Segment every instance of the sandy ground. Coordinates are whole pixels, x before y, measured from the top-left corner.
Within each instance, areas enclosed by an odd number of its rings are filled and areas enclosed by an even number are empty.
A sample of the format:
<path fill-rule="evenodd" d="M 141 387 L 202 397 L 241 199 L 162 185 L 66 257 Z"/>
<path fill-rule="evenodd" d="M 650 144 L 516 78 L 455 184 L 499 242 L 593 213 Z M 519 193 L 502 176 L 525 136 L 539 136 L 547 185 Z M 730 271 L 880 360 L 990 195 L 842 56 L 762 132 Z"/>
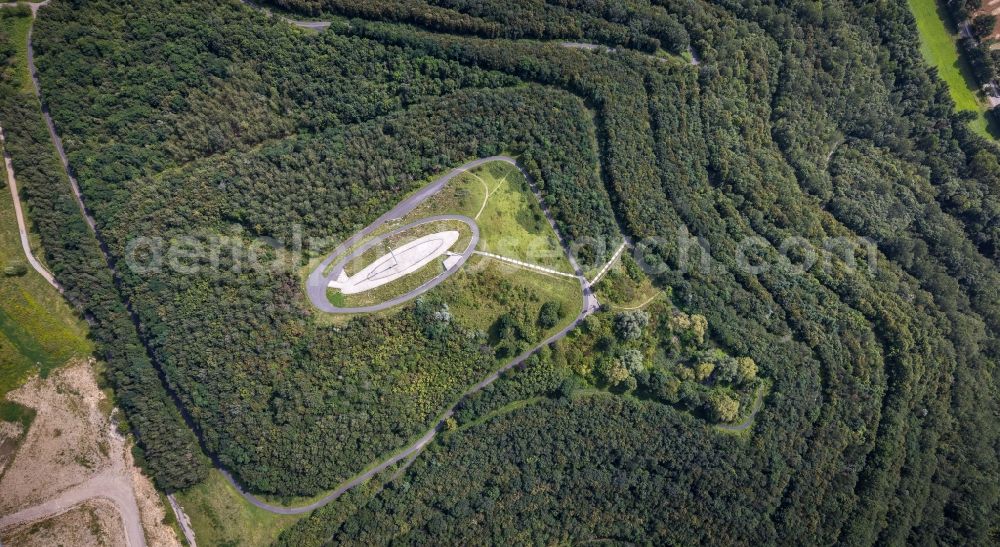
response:
<path fill-rule="evenodd" d="M 983 0 L 981 7 L 974 14 L 975 17 L 987 15 L 991 15 L 998 16 L 993 31 L 988 38 L 994 40 L 1000 39 L 1000 0 Z"/>
<path fill-rule="evenodd" d="M 163 524 L 167 510 L 162 501 L 152 482 L 134 463 L 130 449 L 125 451 L 126 461 L 133 490 L 140 512 L 142 526 L 149 546 L 167 546 L 172 547 L 181 545 L 174 529 L 167 525 Z"/>
<path fill-rule="evenodd" d="M 104 433 L 108 423 L 98 407 L 98 402 L 103 396 L 97 386 L 89 366 L 77 365 L 54 372 L 46 382 L 37 377 L 8 395 L 8 399 L 37 410 L 37 415 L 15 458 L 0 481 L 0 514 L 6 515 L 18 509 L 41 503 L 71 486 L 81 483 L 92 475 L 110 465 L 109 454 L 110 445 Z"/>
<path fill-rule="evenodd" d="M 0 539 L 6 545 L 22 547 L 77 546 L 92 546 L 125 547 L 124 532 L 116 507 L 110 502 L 100 499 L 94 499 L 78 505 L 66 512 L 40 521 L 11 527 L 0 534 Z"/>
<path fill-rule="evenodd" d="M 174 529 L 163 524 L 165 510 L 151 482 L 133 464 L 130 441 L 117 433 L 112 419 L 102 411 L 100 404 L 105 397 L 98 387 L 93 368 L 89 363 L 82 362 L 57 370 L 46 381 L 36 377 L 20 388 L 8 394 L 8 399 L 36 409 L 37 415 L 21 446 L 0 481 L 0 529 L 5 535 L 21 528 L 24 523 L 39 523 L 54 515 L 67 514 L 87 501 L 102 500 L 117 516 L 117 527 L 104 527 L 110 533 L 118 534 L 105 538 L 109 544 L 146 545 L 179 545 Z"/>
<path fill-rule="evenodd" d="M 14 449 L 23 432 L 23 428 L 20 424 L 3 421 L 0 421 L 0 477 L 2 477 L 4 470 L 10 462 L 15 454 Z"/>

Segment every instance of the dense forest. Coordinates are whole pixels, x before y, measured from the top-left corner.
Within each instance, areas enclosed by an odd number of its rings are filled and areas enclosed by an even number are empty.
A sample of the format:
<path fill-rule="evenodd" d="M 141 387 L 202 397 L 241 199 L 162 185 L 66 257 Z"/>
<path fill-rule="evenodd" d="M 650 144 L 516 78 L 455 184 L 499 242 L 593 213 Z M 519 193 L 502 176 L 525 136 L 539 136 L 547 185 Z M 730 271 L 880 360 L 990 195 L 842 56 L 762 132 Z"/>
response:
<path fill-rule="evenodd" d="M 344 329 L 317 324 L 299 286 L 298 263 L 289 263 L 280 251 L 268 255 L 260 268 L 243 267 L 259 235 L 291 243 L 298 230 L 322 252 L 360 228 L 425 179 L 467 159 L 507 151 L 514 152 L 552 197 L 552 211 L 571 238 L 619 243 L 611 202 L 596 170 L 597 148 L 585 103 L 567 92 L 519 84 L 511 77 L 336 34 L 310 40 L 281 24 L 270 31 L 303 42 L 293 55 L 303 56 L 302 73 L 343 46 L 359 56 L 311 77 L 336 81 L 341 72 L 382 66 L 381 76 L 371 73 L 369 87 L 339 83 L 340 89 L 291 77 L 290 52 L 246 52 L 233 48 L 229 65 L 211 55 L 189 70 L 248 72 L 285 71 L 272 106 L 280 113 L 302 111 L 286 137 L 273 135 L 278 124 L 250 125 L 243 131 L 225 131 L 238 151 L 217 153 L 211 142 L 194 141 L 216 128 L 192 129 L 189 124 L 214 124 L 189 97 L 203 93 L 179 88 L 175 97 L 151 96 L 152 90 L 179 87 L 146 75 L 137 86 L 120 87 L 116 82 L 139 77 L 170 57 L 82 64 L 77 51 L 65 45 L 38 45 L 40 71 L 59 73 L 58 61 L 75 75 L 45 90 L 59 127 L 84 127 L 64 139 L 84 191 L 88 194 L 105 241 L 113 256 L 129 258 L 132 239 L 151 236 L 222 248 L 221 267 L 212 267 L 209 256 L 185 265 L 186 276 L 167 266 L 157 271 L 122 268 L 123 291 L 141 321 L 143 335 L 210 453 L 251 487 L 266 492 L 309 494 L 336 484 L 427 427 L 456 395 L 499 365 L 475 332 L 457 327 L 447 338 L 427 339 L 418 321 L 360 320 Z M 250 23 L 263 17 L 246 10 L 223 34 L 236 41 L 259 31 Z M 128 107 L 128 122 L 104 114 L 102 103 L 109 97 Z M 62 33 L 53 38 L 78 36 L 76 23 L 61 22 L 55 10 L 47 21 Z M 227 127 L 252 122 L 241 110 L 217 109 Z M 159 35 L 139 22 L 129 27 L 136 41 L 158 43 Z M 81 85 L 103 75 L 101 95 L 85 92 Z M 587 261 L 598 263 L 610 250 L 591 244 Z M 406 87 L 423 100 L 413 106 L 397 98 Z M 395 97 L 372 109 L 365 107 L 379 92 Z M 118 130 L 125 132 L 112 146 L 101 135 Z M 212 40 L 192 24 L 190 39 Z M 225 100 L 253 102 L 251 90 Z M 91 13 L 96 21 L 111 18 L 115 10 Z M 63 16 L 80 22 L 80 13 L 67 8 Z M 146 17 L 120 7 L 121 18 Z M 313 85 L 330 99 L 301 90 Z M 105 23 L 90 22 L 87 28 L 100 33 Z M 161 16 L 158 23 L 171 30 L 175 23 Z M 191 17 L 201 17 L 200 6 L 190 5 Z M 231 8 L 218 7 L 220 14 L 232 17 Z M 260 120 L 280 115 L 264 110 Z M 360 115 L 372 119 L 351 124 Z"/>
<path fill-rule="evenodd" d="M 434 31 L 478 36 L 486 38 L 532 38 L 546 40 L 581 40 L 611 46 L 621 46 L 651 52 L 663 49 L 677 53 L 685 51 L 689 44 L 688 34 L 675 15 L 640 2 L 517 2 L 458 0 L 439 0 L 428 2 L 417 0 L 271 0 L 265 4 L 311 16 L 332 15 L 416 24 Z"/>
<path fill-rule="evenodd" d="M 231 267 L 258 235 L 289 243 L 298 234 L 336 242 L 386 210 L 423 180 L 470 158 L 500 152 L 517 154 L 538 182 L 564 234 L 575 240 L 619 240 L 619 230 L 634 240 L 636 262 L 661 265 L 645 273 L 671 298 L 640 313 L 600 313 L 578 332 L 462 404 L 448 430 L 395 482 L 348 516 L 331 504 L 284 533 L 283 543 L 572 542 L 599 539 L 662 543 L 991 543 L 1000 538 L 994 515 L 1000 512 L 1000 404 L 996 366 L 1000 350 L 1000 168 L 997 146 L 972 133 L 919 53 L 913 18 L 904 4 L 887 2 L 671 2 L 391 0 L 275 1 L 283 10 L 337 19 L 324 33 L 305 32 L 239 4 L 158 0 L 142 3 L 79 0 L 51 5 L 37 23 L 35 39 L 44 94 L 113 262 L 127 257 L 137 236 L 227 242 L 221 269 L 182 255 L 185 271 L 120 269 L 120 295 L 136 314 L 139 336 L 209 452 L 254 491 L 306 495 L 330 488 L 429 426 L 463 389 L 501 364 L 488 336 L 455 322 L 433 326 L 434 299 L 389 315 L 332 324 L 308 308 L 299 279 L 302 263 L 252 270 Z M 712 421 L 733 421 L 731 399 L 746 403 L 753 376 L 768 379 L 768 395 L 749 432 L 720 432 Z M 831 240 L 854 246 L 808 268 L 787 242 L 822 250 Z M 67 228 L 44 241 L 54 265 L 94 246 L 62 241 Z M 134 424 L 162 412 L 139 405 L 127 409 Z M 135 358 L 120 365 L 146 379 L 150 361 Z M 582 259 L 596 266 L 611 253 L 595 244 Z M 594 51 L 560 45 L 574 39 L 616 47 Z M 69 270 L 56 270 L 72 292 L 86 284 Z M 746 240 L 765 269 L 742 266 Z M 139 435 L 151 454 L 172 440 Z M 28 192 L 33 211 L 53 199 Z M 148 462 L 178 469 L 182 462 Z"/>
<path fill-rule="evenodd" d="M 158 487 L 170 491 L 196 484 L 207 476 L 209 462 L 202 454 L 194 433 L 186 426 L 174 401 L 170 398 L 137 333 L 132 315 L 123 303 L 107 259 L 102 253 L 98 241 L 89 229 L 73 196 L 67 176 L 53 150 L 40 105 L 34 94 L 23 89 L 24 74 L 5 69 L 0 86 L 0 114 L 6 139 L 6 146 L 33 224 L 43 243 L 46 262 L 63 285 L 66 298 L 89 322 L 91 336 L 95 339 L 97 356 L 108 364 L 107 377 L 115 391 L 115 400 L 127 414 L 131 431 L 137 436 L 140 448 L 136 453 L 137 460 L 149 468 Z M 30 17 L 30 12 L 17 11 L 13 16 Z"/>

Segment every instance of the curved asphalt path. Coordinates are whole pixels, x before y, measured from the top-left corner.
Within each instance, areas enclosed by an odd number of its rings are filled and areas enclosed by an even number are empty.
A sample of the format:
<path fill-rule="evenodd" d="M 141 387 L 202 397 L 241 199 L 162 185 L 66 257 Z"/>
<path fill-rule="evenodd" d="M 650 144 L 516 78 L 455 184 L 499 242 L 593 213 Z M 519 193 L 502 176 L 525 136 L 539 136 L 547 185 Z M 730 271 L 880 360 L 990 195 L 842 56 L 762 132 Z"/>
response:
<path fill-rule="evenodd" d="M 558 230 L 550 212 L 531 177 L 515 159 L 509 156 L 499 155 L 474 160 L 454 169 L 420 189 L 338 247 L 311 275 L 307 283 L 307 290 L 313 300 L 314 291 L 321 289 L 320 298 L 332 307 L 326 299 L 326 281 L 329 277 L 321 274 L 333 261 L 384 223 L 404 216 L 429 197 L 440 191 L 446 184 L 459 175 L 489 162 L 498 161 L 510 164 L 518 168 L 528 181 L 550 225 L 556 234 L 581 285 L 582 309 L 572 322 L 556 333 L 522 353 L 465 391 L 454 405 L 441 414 L 434 425 L 413 442 L 374 466 L 343 482 L 323 498 L 307 505 L 292 507 L 287 507 L 270 504 L 245 491 L 226 470 L 220 469 L 224 476 L 246 501 L 259 508 L 275 514 L 292 515 L 306 513 L 332 502 L 349 490 L 367 481 L 385 469 L 405 459 L 414 457 L 431 442 L 462 401 L 496 381 L 505 372 L 523 363 L 538 350 L 563 338 L 580 324 L 586 317 L 599 309 L 599 304 L 588 282 L 564 239 Z M 458 215 L 442 215 L 447 218 L 462 220 L 468 218 Z M 447 275 L 434 279 L 443 280 Z M 424 218 L 416 224 L 429 220 Z M 476 248 L 473 243 L 468 249 Z M 478 229 L 474 232 L 478 238 Z"/>
<path fill-rule="evenodd" d="M 281 16 L 281 19 L 288 23 L 300 28 L 318 31 L 322 31 L 331 26 L 331 22 L 326 21 L 306 20 L 296 20 Z M 258 5 L 248 0 L 240 0 L 247 6 L 255 10 L 260 11 L 270 16 L 275 15 L 272 11 L 264 7 Z"/>
<path fill-rule="evenodd" d="M 273 513 L 290 515 L 306 513 L 330 503 L 347 491 L 365 482 L 386 468 L 406 458 L 415 456 L 434 438 L 446 419 L 453 415 L 458 404 L 468 396 L 481 390 L 498 379 L 502 373 L 521 364 L 538 350 L 563 338 L 588 316 L 599 309 L 599 304 L 588 282 L 556 225 L 532 178 L 514 158 L 504 155 L 497 155 L 474 160 L 454 169 L 420 189 L 356 234 L 336 249 L 327 260 L 332 260 L 365 238 L 381 224 L 404 216 L 426 199 L 439 191 L 456 176 L 492 161 L 501 161 L 517 167 L 526 178 L 539 201 L 544 214 L 560 241 L 581 285 L 582 309 L 574 321 L 547 339 L 526 351 L 467 390 L 457 403 L 443 413 L 436 424 L 415 441 L 373 467 L 338 485 L 330 494 L 308 505 L 296 507 L 285 507 L 269 504 L 244 491 L 227 470 L 220 467 L 220 471 L 241 496 L 254 506 Z M 92 231 L 96 231 L 95 223 L 83 201 L 77 181 L 72 174 L 67 157 L 48 110 L 42 101 L 42 110 L 50 136 L 70 181 L 74 195 L 83 216 Z M 28 45 L 28 64 L 36 94 L 41 102 L 41 90 L 33 60 L 33 50 L 29 28 Z M 322 271 L 326 268 L 321 265 L 307 280 L 307 292 L 317 283 L 322 283 Z M 49 0 L 32 7 L 33 11 L 47 4 Z"/>
<path fill-rule="evenodd" d="M 755 399 L 752 410 L 745 420 L 738 424 L 718 424 L 715 426 L 722 430 L 731 431 L 745 431 L 753 424 L 756 416 L 761 408 L 764 397 L 763 388 L 759 386 L 755 394 Z"/>
<path fill-rule="evenodd" d="M 331 279 L 335 279 L 342 267 L 336 268 L 328 275 L 322 274 L 335 260 L 367 237 L 384 224 L 404 217 L 427 199 L 436 194 L 456 177 L 489 162 L 500 161 L 514 165 L 528 178 L 528 175 L 515 159 L 508 156 L 499 155 L 473 160 L 452 170 L 416 191 L 336 248 L 309 276 L 306 282 L 306 292 L 312 304 L 322 311 L 332 313 L 356 313 L 380 311 L 404 302 L 432 288 L 449 276 L 471 256 L 479 239 L 479 230 L 474 220 L 461 215 L 442 215 L 419 220 L 402 228 L 411 227 L 434 219 L 462 221 L 469 225 L 473 232 L 473 241 L 463 255 L 458 265 L 424 285 L 399 297 L 378 305 L 350 308 L 339 308 L 331 304 L 326 295 L 328 284 Z"/>
<path fill-rule="evenodd" d="M 313 305 L 322 311 L 332 313 L 370 313 L 387 309 L 405 302 L 432 289 L 456 272 L 473 254 L 480 237 L 479 227 L 474 220 L 463 215 L 448 214 L 428 217 L 412 222 L 372 239 L 336 263 L 328 275 L 324 276 L 322 272 L 328 268 L 331 262 L 342 254 L 343 244 L 316 268 L 308 278 L 306 290 L 309 298 Z M 468 225 L 472 232 L 472 236 L 468 246 L 457 263 L 437 276 L 407 293 L 378 304 L 358 307 L 338 307 L 333 305 L 326 296 L 329 282 L 338 278 L 349 262 L 386 238 L 406 231 L 414 227 L 427 223 L 446 220 L 460 221 Z"/>
<path fill-rule="evenodd" d="M 591 308 L 584 308 L 574 321 L 542 342 L 529 349 L 464 392 L 457 403 L 442 414 L 434 425 L 415 441 L 373 467 L 343 482 L 323 498 L 304 506 L 287 507 L 270 504 L 245 491 L 226 470 L 220 468 L 221 473 L 246 501 L 259 508 L 275 514 L 290 515 L 303 514 L 326 505 L 335 500 L 351 489 L 364 483 L 385 469 L 407 458 L 414 457 L 426 447 L 443 427 L 446 420 L 453 416 L 458 405 L 467 397 L 483 389 L 495 381 L 505 372 L 521 364 L 540 349 L 561 339 L 578 326 L 585 318 L 597 309 Z M 584 296 L 585 304 L 588 298 Z"/>
<path fill-rule="evenodd" d="M 562 47 L 573 49 L 602 52 L 607 53 L 615 53 L 622 50 L 618 48 L 600 44 L 585 42 L 562 41 L 557 43 Z M 282 16 L 278 16 L 284 21 L 294 26 L 304 29 L 313 30 L 318 32 L 323 31 L 330 27 L 332 23 L 330 21 L 310 20 L 298 20 Z M 255 10 L 264 12 L 270 16 L 276 15 L 270 9 L 256 4 L 250 0 L 241 0 L 242 3 Z M 701 63 L 691 46 L 688 46 L 688 51 L 691 56 L 691 64 L 696 66 Z M 654 55 L 637 51 L 638 53 L 658 62 L 667 62 L 668 59 Z M 1000 100 L 990 97 L 991 102 Z"/>

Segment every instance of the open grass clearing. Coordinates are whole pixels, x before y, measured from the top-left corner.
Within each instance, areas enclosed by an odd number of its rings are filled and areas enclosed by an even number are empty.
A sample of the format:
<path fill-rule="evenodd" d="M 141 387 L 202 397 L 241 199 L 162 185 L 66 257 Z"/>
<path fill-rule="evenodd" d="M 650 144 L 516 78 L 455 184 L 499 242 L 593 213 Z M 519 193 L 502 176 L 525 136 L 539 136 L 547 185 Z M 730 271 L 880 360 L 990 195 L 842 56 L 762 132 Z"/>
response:
<path fill-rule="evenodd" d="M 620 260 L 605 275 L 595 286 L 595 292 L 600 302 L 610 305 L 613 309 L 622 310 L 637 309 L 643 307 L 660 295 L 664 294 L 663 290 L 653 285 L 651 281 L 643 275 L 636 278 L 631 277 Z M 627 256 L 624 260 L 630 260 Z"/>
<path fill-rule="evenodd" d="M 213 469 L 205 481 L 175 495 L 190 518 L 198 543 L 202 545 L 235 545 L 251 547 L 269 545 L 276 540 L 281 531 L 295 523 L 303 515 L 277 515 L 256 507 L 245 501 L 219 471 Z"/>
<path fill-rule="evenodd" d="M 19 85 L 17 91 L 33 96 L 33 87 L 27 67 L 27 51 L 26 47 L 28 35 L 33 19 L 29 16 L 16 16 L 14 17 L 0 17 L 0 32 L 6 34 L 8 42 L 15 46 L 16 50 L 14 58 L 15 63 L 11 69 Z M 11 8 L 1 8 L 4 12 L 9 12 Z"/>
<path fill-rule="evenodd" d="M 18 272 L 25 271 L 20 275 L 0 275 L 0 365 L 0 399 L 6 393 L 22 384 L 30 375 L 37 371 L 44 377 L 53 369 L 75 358 L 84 358 L 92 353 L 93 347 L 87 336 L 86 325 L 78 317 L 59 293 L 29 266 L 23 251 L 9 187 L 4 173 L 0 190 L 0 271 L 8 267 Z M 33 93 L 27 71 L 26 50 L 27 33 L 31 23 L 30 17 L 0 18 L 0 29 L 16 47 L 15 64 L 12 69 L 26 94 Z M 37 242 L 37 236 L 31 235 L 35 257 L 43 255 Z M 25 95 L 25 100 L 34 100 L 33 95 Z M 31 212 L 24 206 L 26 216 Z"/>
<path fill-rule="evenodd" d="M 920 40 L 920 49 L 924 58 L 929 65 L 937 68 L 938 74 L 948 87 L 957 109 L 976 112 L 978 117 L 972 122 L 972 126 L 979 134 L 991 139 L 990 125 L 985 115 L 987 108 L 970 66 L 960 54 L 957 42 L 957 35 L 949 16 L 937 0 L 907 0 L 909 7 L 915 18 Z"/>
<path fill-rule="evenodd" d="M 577 280 L 544 274 L 507 265 L 501 262 L 477 255 L 470 258 L 463 268 L 433 290 L 431 294 L 439 296 L 449 304 L 450 311 L 463 325 L 489 332 L 504 313 L 520 311 L 531 318 L 537 318 L 542 304 L 551 301 L 558 302 L 560 307 L 560 321 L 553 327 L 539 330 L 535 342 L 555 333 L 575 318 L 582 308 L 581 288 Z"/>
<path fill-rule="evenodd" d="M 491 179 L 485 178 L 479 172 L 483 167 L 471 171 L 463 173 L 455 177 L 436 194 L 430 197 L 420 204 L 404 218 L 402 222 L 409 222 L 420 218 L 442 214 L 460 214 L 474 219 L 486 200 L 490 189 L 489 183 Z"/>
<path fill-rule="evenodd" d="M 476 172 L 488 183 L 493 185 L 485 207 L 477 220 L 481 233 L 479 250 L 535 264 L 566 273 L 574 273 L 564 251 L 523 175 L 513 165 L 505 174 L 499 174 L 488 164 L 483 167 L 483 173 Z"/>
<path fill-rule="evenodd" d="M 457 176 L 435 194 L 429 197 L 404 217 L 387 222 L 363 239 L 354 243 L 345 253 L 351 253 L 373 240 L 401 226 L 433 215 L 454 214 L 478 218 L 480 242 L 476 249 L 571 274 L 572 269 L 554 231 L 545 217 L 523 174 L 513 165 L 500 161 L 494 161 Z M 346 295 L 335 289 L 328 291 L 329 302 L 339 307 L 354 307 L 378 304 L 419 287 L 441 272 L 440 261 L 436 260 L 410 275 L 383 286 L 361 293 Z M 453 250 L 464 249 L 471 235 L 469 228 L 458 222 L 443 221 L 418 226 L 392 237 L 368 250 L 345 266 L 347 275 L 355 274 L 394 248 L 425 235 L 454 227 L 462 234 Z M 299 272 L 303 282 L 326 256 L 316 256 Z M 322 324 L 343 325 L 346 321 L 317 318 Z M 573 298 L 578 298 L 579 286 L 574 280 L 564 279 L 576 292 Z M 537 277 L 556 277 L 533 272 Z M 508 265 L 502 267 L 514 271 L 519 270 Z M 335 263 L 323 273 L 329 274 Z"/>
<path fill-rule="evenodd" d="M 443 214 L 460 214 L 474 218 L 480 228 L 480 242 L 476 250 L 484 251 L 568 273 L 574 273 L 555 234 L 544 215 L 541 208 L 526 179 L 517 167 L 506 162 L 496 161 L 484 164 L 454 179 L 437 194 L 427 199 L 399 222 L 406 223 L 428 216 Z"/>
<path fill-rule="evenodd" d="M 648 305 L 662 295 L 669 295 L 669 289 L 665 291 L 655 286 L 632 256 L 626 249 L 598 282 L 593 287 L 599 301 L 618 310 L 637 309 Z"/>

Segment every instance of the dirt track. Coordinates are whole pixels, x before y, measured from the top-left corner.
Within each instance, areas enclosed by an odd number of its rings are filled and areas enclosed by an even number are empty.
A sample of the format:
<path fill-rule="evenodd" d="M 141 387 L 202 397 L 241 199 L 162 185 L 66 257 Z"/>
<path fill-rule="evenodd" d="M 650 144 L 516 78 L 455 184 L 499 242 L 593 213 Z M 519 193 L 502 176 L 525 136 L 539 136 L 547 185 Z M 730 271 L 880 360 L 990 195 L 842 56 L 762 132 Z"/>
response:
<path fill-rule="evenodd" d="M 31 267 L 51 285 L 61 292 L 62 289 L 53 276 L 36 258 L 31 251 L 28 232 L 24 215 L 22 209 L 18 188 L 10 156 L 6 149 L 6 143 L 3 129 L 0 127 L 0 145 L 4 146 L 3 154 L 8 183 L 11 194 L 23 251 Z"/>
<path fill-rule="evenodd" d="M 558 332 L 524 352 L 468 389 L 454 406 L 445 411 L 434 425 L 419 438 L 369 469 L 342 483 L 326 496 L 308 505 L 295 507 L 283 507 L 267 503 L 244 491 L 231 475 L 225 470 L 220 470 L 237 491 L 250 503 L 259 508 L 278 514 L 302 514 L 323 506 L 335 500 L 349 490 L 365 482 L 392 465 L 407 458 L 413 458 L 423 450 L 434 438 L 447 419 L 453 416 L 455 409 L 466 397 L 483 389 L 498 379 L 501 374 L 522 363 L 540 349 L 561 339 L 580 324 L 586 317 L 599 309 L 599 304 L 592 290 L 591 283 L 587 280 L 557 227 L 549 209 L 530 176 L 514 158 L 507 156 L 492 156 L 474 160 L 454 169 L 415 192 L 336 249 L 310 276 L 307 287 L 314 305 L 329 303 L 326 299 L 326 278 L 322 273 L 334 260 L 352 246 L 389 220 L 403 217 L 423 201 L 440 190 L 453 178 L 488 162 L 501 161 L 513 165 L 522 171 L 539 203 L 544 215 L 558 238 L 581 286 L 582 307 L 578 316 L 568 325 Z M 610 266 L 613 258 L 603 270 Z"/>
<path fill-rule="evenodd" d="M 138 507 L 128 479 L 119 469 L 112 468 L 96 475 L 84 482 L 43 503 L 0 518 L 0 529 L 19 524 L 37 521 L 61 514 L 88 500 L 95 499 L 106 499 L 113 503 L 121 517 L 126 530 L 127 544 L 131 547 L 146 546 Z"/>
<path fill-rule="evenodd" d="M 133 485 L 131 458 L 127 441 L 114 429 L 114 420 L 107 419 L 100 407 L 103 396 L 97 385 L 92 366 L 86 362 L 61 368 L 44 380 L 37 377 L 8 395 L 9 399 L 35 409 L 37 414 L 19 450 L 0 481 L 0 512 L 8 513 L 0 518 L 0 529 L 35 521 L 63 513 L 89 499 L 102 498 L 112 502 L 120 513 L 128 545 L 135 547 L 146 545 L 142 517 Z"/>

